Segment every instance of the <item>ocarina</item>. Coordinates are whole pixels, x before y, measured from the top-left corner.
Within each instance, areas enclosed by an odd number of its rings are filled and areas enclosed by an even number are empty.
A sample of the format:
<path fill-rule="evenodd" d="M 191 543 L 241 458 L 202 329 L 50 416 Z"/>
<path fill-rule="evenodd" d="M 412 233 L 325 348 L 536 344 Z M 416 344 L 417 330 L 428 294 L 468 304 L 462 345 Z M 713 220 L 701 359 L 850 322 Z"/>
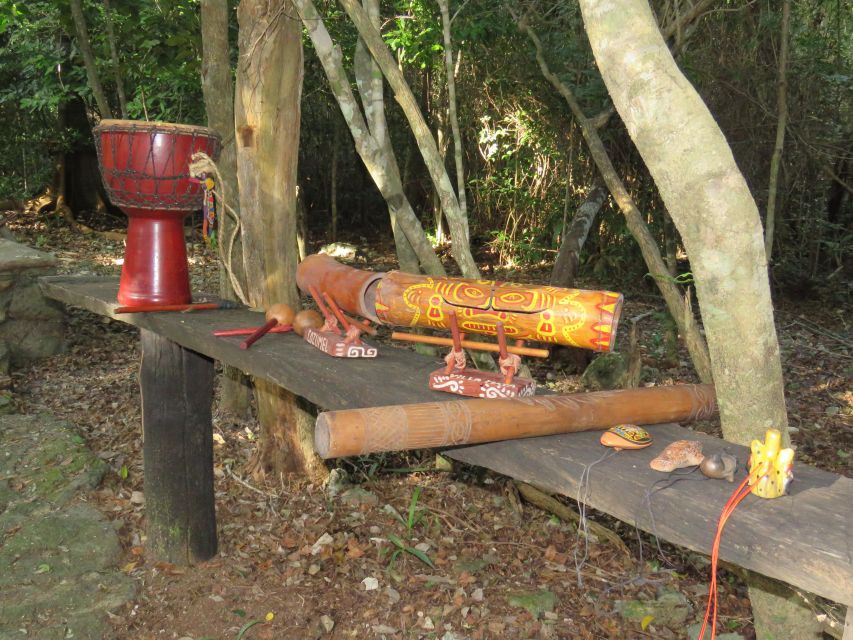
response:
<path fill-rule="evenodd" d="M 687 440 L 679 440 L 671 443 L 654 459 L 650 463 L 650 467 L 654 470 L 662 472 L 670 472 L 676 469 L 681 468 L 699 465 L 702 461 L 704 457 L 701 443 L 697 441 Z"/>
<path fill-rule="evenodd" d="M 628 449 L 638 449 L 647 447 L 652 443 L 652 439 L 650 435 L 647 431 L 636 425 L 630 424 L 624 424 L 610 428 L 601 435 L 600 439 L 600 443 L 605 446 L 611 447 L 617 450 Z"/>
<path fill-rule="evenodd" d="M 700 464 L 700 470 L 705 476 L 715 479 L 726 479 L 730 482 L 734 482 L 734 474 L 737 469 L 737 460 L 735 456 L 725 453 L 718 453 L 705 457 Z"/>

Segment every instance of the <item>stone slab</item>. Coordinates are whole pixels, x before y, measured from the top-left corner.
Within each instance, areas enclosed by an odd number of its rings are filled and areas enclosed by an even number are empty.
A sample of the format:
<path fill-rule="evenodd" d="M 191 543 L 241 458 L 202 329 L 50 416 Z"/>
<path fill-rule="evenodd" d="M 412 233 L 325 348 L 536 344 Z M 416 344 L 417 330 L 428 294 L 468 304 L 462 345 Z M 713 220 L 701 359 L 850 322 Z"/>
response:
<path fill-rule="evenodd" d="M 109 636 L 110 627 L 105 614 L 135 597 L 135 582 L 116 567 L 121 557 L 121 547 L 113 524 L 94 507 L 80 500 L 81 496 L 100 483 L 107 466 L 87 448 L 83 439 L 70 425 L 43 413 L 37 416 L 10 415 L 0 416 L 0 530 L 4 535 L 0 536 L 0 639 L 25 637 L 95 639 Z"/>
<path fill-rule="evenodd" d="M 57 265 L 57 260 L 53 255 L 4 238 L 0 238 L 0 272 L 11 271 L 16 271 L 24 269 L 51 269 Z"/>

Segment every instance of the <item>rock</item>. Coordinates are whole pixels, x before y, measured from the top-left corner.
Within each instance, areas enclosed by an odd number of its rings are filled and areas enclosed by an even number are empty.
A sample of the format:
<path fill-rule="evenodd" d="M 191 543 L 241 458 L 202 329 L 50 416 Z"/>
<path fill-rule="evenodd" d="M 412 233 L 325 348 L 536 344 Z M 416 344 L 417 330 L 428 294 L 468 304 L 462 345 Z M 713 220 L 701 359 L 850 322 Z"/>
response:
<path fill-rule="evenodd" d="M 401 596 L 397 590 L 389 586 L 388 586 L 382 591 L 388 597 L 391 604 L 396 604 L 401 600 Z"/>
<path fill-rule="evenodd" d="M 370 591 L 379 589 L 379 583 L 377 579 L 373 577 L 367 577 L 362 580 L 361 584 L 363 585 L 365 591 Z"/>
<path fill-rule="evenodd" d="M 140 491 L 132 491 L 130 501 L 132 504 L 141 505 L 145 503 L 144 493 Z"/>
<path fill-rule="evenodd" d="M 11 351 L 8 344 L 5 340 L 0 340 L 0 376 L 8 376 L 10 371 L 10 367 Z"/>
<path fill-rule="evenodd" d="M 8 342 L 9 360 L 13 366 L 20 367 L 26 366 L 33 360 L 53 355 L 65 349 L 64 332 L 64 315 L 62 305 L 45 297 L 41 290 L 36 278 L 54 273 L 56 260 L 53 256 L 0 237 L 0 339 Z"/>
<path fill-rule="evenodd" d="M 329 498 L 333 499 L 339 495 L 348 485 L 348 476 L 345 470 L 337 468 L 330 471 L 326 484 L 326 491 Z"/>
<path fill-rule="evenodd" d="M 0 238 L 0 273 L 13 272 L 50 271 L 58 264 L 55 257 L 49 254 L 5 238 Z"/>
<path fill-rule="evenodd" d="M 538 618 L 544 611 L 553 611 L 556 605 L 557 600 L 555 594 L 547 590 L 541 590 L 536 592 L 520 592 L 509 596 L 507 600 L 509 605 L 522 608 L 528 611 L 534 619 Z"/>
<path fill-rule="evenodd" d="M 350 260 L 355 259 L 359 252 L 356 246 L 348 243 L 339 242 L 335 242 L 322 246 L 319 253 L 328 255 L 334 258 L 340 258 Z"/>
<path fill-rule="evenodd" d="M 62 320 L 65 315 L 61 304 L 45 297 L 42 293 L 40 288 L 36 282 L 16 283 L 8 310 L 8 316 L 14 319 L 37 320 Z"/>
<path fill-rule="evenodd" d="M 34 416 L 0 415 L 0 451 L 17 450 L 17 456 L 0 456 L 0 531 L 10 532 L 0 547 L 0 638 L 21 637 L 58 638 L 101 638 L 111 630 L 105 618 L 106 613 L 122 605 L 135 596 L 135 582 L 116 567 L 122 552 L 114 525 L 90 504 L 73 502 L 76 493 L 97 486 L 107 466 L 84 446 L 84 441 L 67 424 L 46 415 Z M 16 478 L 14 488 L 5 478 Z"/>
<path fill-rule="evenodd" d="M 326 633 L 330 633 L 334 629 L 335 623 L 331 617 L 327 615 L 322 615 L 320 618 L 320 622 L 322 626 Z"/>
<path fill-rule="evenodd" d="M 378 496 L 360 487 L 353 487 L 341 493 L 340 498 L 342 503 L 352 507 L 367 506 L 377 506 L 379 502 Z"/>
<path fill-rule="evenodd" d="M 693 609 L 684 594 L 676 591 L 664 591 L 657 599 L 648 601 L 639 600 L 621 601 L 616 601 L 616 610 L 626 619 L 634 620 L 638 622 L 651 615 L 651 624 L 677 630 L 683 628 L 685 622 Z"/>
<path fill-rule="evenodd" d="M 45 358 L 62 352 L 65 348 L 64 330 L 60 322 L 34 322 L 30 320 L 22 320 L 8 319 L 0 325 L 0 340 L 4 340 L 8 343 L 11 353 L 10 360 L 13 367 L 24 367 L 34 360 Z"/>
<path fill-rule="evenodd" d="M 628 370 L 628 358 L 626 354 L 618 353 L 606 353 L 598 356 L 590 363 L 580 379 L 588 389 L 597 390 L 606 390 L 623 388 Z"/>
<path fill-rule="evenodd" d="M 473 601 L 478 602 L 482 602 L 484 598 L 484 593 L 482 588 L 477 588 L 472 592 L 471 597 Z"/>
<path fill-rule="evenodd" d="M 371 629 L 375 634 L 384 635 L 392 635 L 397 633 L 397 629 L 388 625 L 380 624 L 378 625 L 372 625 Z"/>

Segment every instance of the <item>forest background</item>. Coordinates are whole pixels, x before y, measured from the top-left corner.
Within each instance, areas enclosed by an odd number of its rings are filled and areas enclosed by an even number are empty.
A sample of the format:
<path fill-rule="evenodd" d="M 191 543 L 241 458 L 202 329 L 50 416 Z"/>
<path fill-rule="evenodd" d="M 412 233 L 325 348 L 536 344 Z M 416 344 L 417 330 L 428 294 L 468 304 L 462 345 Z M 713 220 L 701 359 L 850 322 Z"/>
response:
<path fill-rule="evenodd" d="M 763 216 L 772 191 L 777 212 L 770 272 L 776 289 L 792 296 L 819 295 L 837 303 L 849 300 L 853 265 L 853 208 L 850 204 L 853 143 L 850 118 L 851 14 L 841 0 L 805 0 L 791 4 L 789 24 L 783 24 L 783 2 L 763 0 L 694 3 L 669 0 L 653 3 L 660 24 L 676 24 L 670 39 L 681 68 L 703 97 L 725 135 Z M 453 68 L 472 249 L 508 268 L 553 262 L 568 221 L 598 185 L 598 173 L 569 108 L 541 73 L 530 37 L 518 29 L 516 17 L 525 15 L 552 72 L 571 89 L 585 114 L 593 120 L 617 171 L 662 250 L 672 277 L 689 281 L 690 275 L 677 235 L 653 183 L 618 117 L 613 117 L 609 96 L 593 61 L 578 7 L 574 3 L 502 4 L 474 0 L 450 7 Z M 90 129 L 103 110 L 88 80 L 71 7 L 80 4 L 104 95 L 115 117 L 207 124 L 201 85 L 201 27 L 197 1 L 139 3 L 119 0 L 68 4 L 43 0 L 0 4 L 0 138 L 0 199 L 11 209 L 27 200 L 46 211 L 55 208 L 58 195 L 70 214 L 100 228 L 123 224 L 121 215 L 104 205 Z M 310 241 L 391 237 L 386 205 L 360 160 L 317 57 L 306 37 L 299 168 L 300 194 Z M 435 3 L 415 1 L 383 3 L 381 30 L 420 105 L 455 181 L 441 16 Z M 589 234 L 580 269 L 602 282 L 641 282 L 648 271 L 614 201 L 609 197 Z M 406 195 L 433 243 L 446 239 L 440 203 L 399 105 L 386 99 L 388 127 Z M 340 7 L 317 5 L 350 67 L 358 34 Z M 782 110 L 784 139 L 776 178 L 771 168 Z M 780 45 L 785 29 L 790 40 L 784 74 L 780 76 Z M 237 20 L 232 20 L 233 55 L 236 59 Z M 678 12 L 701 7 L 687 22 Z M 784 78 L 784 107 L 780 109 L 780 78 Z"/>
<path fill-rule="evenodd" d="M 610 289 L 650 294 L 659 287 L 684 339 L 700 380 L 711 381 L 708 351 L 690 312 L 691 257 L 698 273 L 701 248 L 689 257 L 646 166 L 629 137 L 595 65 L 579 7 L 573 3 L 403 2 L 381 4 L 376 19 L 396 67 L 381 70 L 390 83 L 393 69 L 405 79 L 443 157 L 443 185 L 397 89 L 384 104 L 385 118 L 375 120 L 366 78 L 363 38 L 376 58 L 374 46 L 353 24 L 353 0 L 317 4 L 346 69 L 355 69 L 366 123 L 377 146 L 383 146 L 383 129 L 398 164 L 402 193 L 444 264 L 393 237 L 402 268 L 457 268 L 467 275 L 495 270 L 521 280 L 553 265 L 573 218 L 587 203 L 594 218 L 579 266 L 581 277 Z M 844 317 L 853 283 L 853 225 L 850 110 L 851 14 L 841 0 L 665 0 L 652 2 L 658 24 L 682 72 L 697 89 L 726 138 L 766 225 L 766 254 L 777 299 L 809 300 Z M 0 209 L 16 209 L 65 221 L 79 232 L 123 227 L 125 218 L 104 199 L 90 127 L 105 116 L 207 125 L 212 116 L 209 83 L 202 92 L 205 42 L 199 2 L 73 1 L 0 3 L 0 140 Z M 340 108 L 342 82 L 328 79 L 330 58 L 317 46 L 319 21 L 306 0 L 279 4 L 290 33 L 304 31 L 304 84 L 295 104 L 301 105 L 298 175 L 302 235 L 311 247 L 344 238 L 361 249 L 391 239 L 395 198 L 377 188 L 376 164 L 388 169 L 390 155 L 364 153 L 364 135 L 352 137 L 351 109 Z M 229 3 L 230 68 L 237 68 L 237 43 L 252 52 L 274 29 L 243 21 L 238 35 L 235 3 Z M 769 300 L 756 290 L 741 289 L 755 309 L 769 312 Z M 760 361 L 741 355 L 746 373 L 755 377 Z M 264 3 L 244 2 L 246 19 Z M 711 227 L 738 222 L 721 214 Z M 717 377 L 718 397 L 729 383 Z M 746 343 L 727 346 L 742 353 Z M 250 197 L 240 193 L 244 212 Z M 763 260 L 749 268 L 763 272 Z M 648 257 L 664 255 L 658 266 Z"/>

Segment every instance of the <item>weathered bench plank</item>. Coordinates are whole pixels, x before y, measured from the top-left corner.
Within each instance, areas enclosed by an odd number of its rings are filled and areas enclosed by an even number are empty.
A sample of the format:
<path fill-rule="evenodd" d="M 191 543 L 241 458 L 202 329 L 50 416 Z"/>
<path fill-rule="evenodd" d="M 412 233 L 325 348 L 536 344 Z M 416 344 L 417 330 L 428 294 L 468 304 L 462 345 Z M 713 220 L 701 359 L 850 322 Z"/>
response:
<path fill-rule="evenodd" d="M 239 350 L 239 338 L 218 339 L 210 335 L 213 329 L 261 324 L 261 314 L 240 310 L 206 312 L 122 315 L 118 319 L 154 332 L 185 347 L 270 380 L 328 410 L 458 398 L 426 389 L 427 374 L 438 367 L 439 362 L 402 349 L 383 347 L 376 361 L 340 360 L 322 356 L 295 335 L 280 335 L 259 341 L 248 351 Z M 721 558 L 846 605 L 853 605 L 853 552 L 849 536 L 853 528 L 853 480 L 797 464 L 791 496 L 771 501 L 749 498 L 743 503 L 727 525 L 721 549 Z M 620 453 L 591 467 L 589 505 L 668 540 L 709 554 L 718 514 L 734 485 L 723 482 L 685 480 L 649 496 L 654 524 L 645 497 L 665 475 L 650 471 L 648 462 L 666 443 L 679 438 L 700 438 L 711 452 L 725 448 L 746 460 L 745 449 L 674 425 L 661 425 L 651 428 L 657 444 L 646 450 Z M 574 498 L 584 469 L 604 454 L 594 432 L 472 446 L 446 452 L 452 458 L 487 468 Z M 46 296 L 104 315 L 113 316 L 118 279 L 53 277 L 41 280 Z"/>
<path fill-rule="evenodd" d="M 686 438 L 702 440 L 706 452 L 729 451 L 743 464 L 749 455 L 746 448 L 673 425 L 649 426 L 656 445 L 639 451 L 623 451 L 593 465 L 604 454 L 596 433 L 590 432 L 479 445 L 448 452 L 451 457 L 467 463 L 482 466 L 553 492 L 575 498 L 578 494 L 578 482 L 585 468 L 589 466 L 589 505 L 673 543 L 707 554 L 711 548 L 719 513 L 735 486 L 726 482 L 709 480 L 696 471 L 667 488 L 662 488 L 669 476 L 651 470 L 648 464 L 668 442 Z M 722 559 L 845 604 L 853 604 L 853 549 L 850 542 L 853 531 L 853 480 L 801 464 L 795 464 L 795 478 L 788 496 L 772 500 L 749 497 L 736 509 L 723 534 L 720 555 Z"/>
<path fill-rule="evenodd" d="M 265 336 L 246 351 L 239 348 L 242 337 L 217 338 L 212 335 L 213 330 L 257 326 L 264 323 L 263 314 L 243 309 L 161 313 L 115 314 L 118 278 L 66 276 L 52 276 L 39 279 L 45 296 L 154 332 L 187 348 L 240 369 L 251 375 L 266 379 L 326 409 L 339 409 L 447 399 L 447 394 L 430 391 L 426 385 L 429 373 L 443 364 L 437 360 L 419 355 L 405 349 L 383 347 L 379 359 L 345 359 L 326 357 L 299 337 L 291 333 Z"/>

